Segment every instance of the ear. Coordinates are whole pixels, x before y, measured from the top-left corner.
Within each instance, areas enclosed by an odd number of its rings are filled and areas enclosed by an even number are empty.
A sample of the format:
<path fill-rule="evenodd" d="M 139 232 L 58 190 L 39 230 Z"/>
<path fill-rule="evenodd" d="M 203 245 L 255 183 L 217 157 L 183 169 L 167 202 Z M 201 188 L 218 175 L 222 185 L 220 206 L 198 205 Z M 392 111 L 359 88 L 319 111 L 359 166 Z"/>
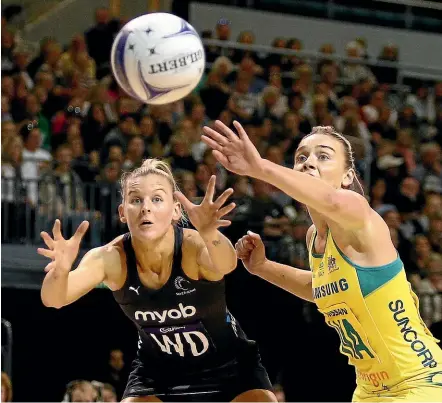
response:
<path fill-rule="evenodd" d="M 346 170 L 348 171 L 344 174 L 342 182 L 342 187 L 346 189 L 347 189 L 350 187 L 354 180 L 356 175 L 354 169 L 350 168 L 352 169 Z"/>
<path fill-rule="evenodd" d="M 118 210 L 120 221 L 123 223 L 127 223 L 126 217 L 124 215 L 124 211 L 123 204 L 121 204 L 118 206 Z"/>
<path fill-rule="evenodd" d="M 176 223 L 177 222 L 182 218 L 182 212 L 181 205 L 178 201 L 174 201 L 174 206 L 172 218 L 172 222 Z"/>

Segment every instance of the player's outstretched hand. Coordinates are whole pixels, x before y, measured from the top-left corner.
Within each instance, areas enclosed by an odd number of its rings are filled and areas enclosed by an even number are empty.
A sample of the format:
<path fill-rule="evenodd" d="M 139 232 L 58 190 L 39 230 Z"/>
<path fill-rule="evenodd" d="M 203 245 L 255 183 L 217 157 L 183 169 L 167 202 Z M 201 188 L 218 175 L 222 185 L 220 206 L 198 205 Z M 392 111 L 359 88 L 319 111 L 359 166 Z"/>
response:
<path fill-rule="evenodd" d="M 37 251 L 40 255 L 44 256 L 52 260 L 45 268 L 45 272 L 49 272 L 50 270 L 55 269 L 66 272 L 70 271 L 78 253 L 81 241 L 89 226 L 89 221 L 84 221 L 80 224 L 75 233 L 70 239 L 64 239 L 61 232 L 61 225 L 60 220 L 56 219 L 52 230 L 53 234 L 53 238 L 46 232 L 42 232 L 41 235 L 48 249 L 42 248 L 38 248 Z"/>
<path fill-rule="evenodd" d="M 213 155 L 224 167 L 230 171 L 240 175 L 245 175 L 257 178 L 262 168 L 262 159 L 258 151 L 239 122 L 235 121 L 233 123 L 238 133 L 236 134 L 223 123 L 217 120 L 213 129 L 206 126 L 203 128 L 204 134 L 201 139 L 205 143 L 213 149 Z"/>
<path fill-rule="evenodd" d="M 231 203 L 224 207 L 222 207 L 234 191 L 230 188 L 226 190 L 214 201 L 213 200 L 215 189 L 216 176 L 211 176 L 205 196 L 201 204 L 197 205 L 188 200 L 181 192 L 175 192 L 175 196 L 185 209 L 191 222 L 198 232 L 202 235 L 211 231 L 215 230 L 220 227 L 225 227 L 230 225 L 232 222 L 221 218 L 228 214 L 235 208 L 235 203 Z"/>
<path fill-rule="evenodd" d="M 235 246 L 238 258 L 241 259 L 244 265 L 249 272 L 253 274 L 257 274 L 262 268 L 267 261 L 265 253 L 265 247 L 259 235 L 248 230 L 247 235 L 246 235 L 239 239 Z"/>

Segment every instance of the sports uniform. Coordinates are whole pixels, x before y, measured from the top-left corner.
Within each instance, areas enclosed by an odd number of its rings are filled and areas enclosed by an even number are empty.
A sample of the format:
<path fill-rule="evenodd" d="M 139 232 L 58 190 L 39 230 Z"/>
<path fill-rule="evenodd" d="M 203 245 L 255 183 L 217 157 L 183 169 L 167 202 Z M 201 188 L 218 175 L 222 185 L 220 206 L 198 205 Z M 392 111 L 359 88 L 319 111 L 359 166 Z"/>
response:
<path fill-rule="evenodd" d="M 216 400 L 227 401 L 248 390 L 257 389 L 272 389 L 267 373 L 262 365 L 256 343 L 248 339 L 226 306 L 224 279 L 219 281 L 193 280 L 186 276 L 181 266 L 182 254 L 183 231 L 182 227 L 174 226 L 175 237 L 174 254 L 170 278 L 163 287 L 157 290 L 150 289 L 144 286 L 139 279 L 135 254 L 129 233 L 124 236 L 123 241 L 127 264 L 127 278 L 123 288 L 113 292 L 115 299 L 125 313 L 137 326 L 139 335 L 137 357 L 134 361 L 125 392 L 123 397 L 155 395 L 161 399 L 174 400 Z"/>
<path fill-rule="evenodd" d="M 362 267 L 355 264 L 340 251 L 329 230 L 324 254 L 316 254 L 313 249 L 317 231 L 314 231 L 309 247 L 310 266 L 312 270 L 314 300 L 319 310 L 324 316 L 327 324 L 336 330 L 341 340 L 340 352 L 347 356 L 351 365 L 355 366 L 356 372 L 357 387 L 353 397 L 353 401 L 442 401 L 442 351 L 421 318 L 419 312 L 418 300 L 407 281 L 403 264 L 399 257 L 390 264 L 377 267 Z"/>

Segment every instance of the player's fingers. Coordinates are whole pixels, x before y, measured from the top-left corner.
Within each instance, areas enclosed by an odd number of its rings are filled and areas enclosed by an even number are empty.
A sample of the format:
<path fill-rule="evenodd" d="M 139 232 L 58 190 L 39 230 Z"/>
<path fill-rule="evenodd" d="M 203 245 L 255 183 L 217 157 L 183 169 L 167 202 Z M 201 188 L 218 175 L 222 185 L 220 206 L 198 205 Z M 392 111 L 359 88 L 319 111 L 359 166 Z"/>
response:
<path fill-rule="evenodd" d="M 212 151 L 212 152 L 214 156 L 217 160 L 219 162 L 225 167 L 228 169 L 229 163 L 227 156 L 221 151 L 215 150 Z"/>
<path fill-rule="evenodd" d="M 89 227 L 89 222 L 87 221 L 83 221 L 79 226 L 76 231 L 72 238 L 74 238 L 77 242 L 81 242 L 82 239 L 87 231 Z"/>
<path fill-rule="evenodd" d="M 212 175 L 209 181 L 207 189 L 202 203 L 210 203 L 213 201 L 214 193 L 215 193 L 216 177 L 215 175 Z"/>
<path fill-rule="evenodd" d="M 236 206 L 236 204 L 232 202 L 228 205 L 220 209 L 217 214 L 218 218 L 220 218 L 230 213 Z"/>
<path fill-rule="evenodd" d="M 201 140 L 211 148 L 214 150 L 217 150 L 222 151 L 222 147 L 219 143 L 215 141 L 211 138 L 207 136 L 203 135 L 202 137 L 201 135 Z"/>
<path fill-rule="evenodd" d="M 257 234 L 251 231 L 247 231 L 247 235 L 248 234 L 250 240 L 254 242 L 262 242 L 261 237 Z"/>
<path fill-rule="evenodd" d="M 174 194 L 177 200 L 179 201 L 186 211 L 188 211 L 194 206 L 192 202 L 188 199 L 187 198 L 183 193 L 179 192 L 174 192 Z"/>
<path fill-rule="evenodd" d="M 46 266 L 44 269 L 45 272 L 47 273 L 54 268 L 55 268 L 56 265 L 54 261 L 51 262 L 47 265 Z"/>
<path fill-rule="evenodd" d="M 55 241 L 59 240 L 63 238 L 62 236 L 61 229 L 61 223 L 59 219 L 56 219 L 53 228 L 53 233 L 54 239 Z"/>
<path fill-rule="evenodd" d="M 239 122 L 235 120 L 234 122 L 233 120 L 233 124 L 237 130 L 239 137 L 241 140 L 245 140 L 249 139 L 247 134 L 243 127 L 242 126 Z"/>
<path fill-rule="evenodd" d="M 218 220 L 217 223 L 218 227 L 226 227 L 231 225 L 231 221 L 229 220 Z"/>
<path fill-rule="evenodd" d="M 47 247 L 51 249 L 51 251 L 54 247 L 54 241 L 50 235 L 46 232 L 45 231 L 41 232 L 41 236 Z"/>
<path fill-rule="evenodd" d="M 209 137 L 219 144 L 224 146 L 228 145 L 229 141 L 228 139 L 217 131 L 209 127 L 205 126 L 203 129 L 204 133 Z"/>
<path fill-rule="evenodd" d="M 228 188 L 220 195 L 214 203 L 215 207 L 219 209 L 220 207 L 224 205 L 227 200 L 234 192 L 235 191 L 231 188 Z"/>
<path fill-rule="evenodd" d="M 55 252 L 51 250 L 42 248 L 38 248 L 37 251 L 37 253 L 43 256 L 48 258 L 53 259 L 55 258 Z"/>
<path fill-rule="evenodd" d="M 230 128 L 220 121 L 216 119 L 215 123 L 215 127 L 231 141 L 229 142 L 235 142 L 239 140 L 238 135 L 235 134 Z"/>

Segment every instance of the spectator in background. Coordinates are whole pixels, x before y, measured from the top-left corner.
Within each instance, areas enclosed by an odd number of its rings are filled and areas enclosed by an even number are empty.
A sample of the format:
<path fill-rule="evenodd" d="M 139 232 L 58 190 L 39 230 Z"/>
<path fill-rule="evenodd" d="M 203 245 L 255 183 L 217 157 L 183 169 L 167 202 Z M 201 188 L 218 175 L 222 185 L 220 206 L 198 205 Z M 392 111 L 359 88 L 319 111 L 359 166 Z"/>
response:
<path fill-rule="evenodd" d="M 373 69 L 378 82 L 382 84 L 395 84 L 397 81 L 398 68 L 391 66 L 375 66 Z M 398 47 L 394 44 L 390 43 L 391 44 L 384 45 L 380 54 L 377 61 L 381 61 L 393 63 L 398 62 L 399 58 L 399 51 Z"/>
<path fill-rule="evenodd" d="M 40 42 L 40 50 L 38 54 L 30 63 L 28 67 L 28 71 L 31 77 L 35 77 L 35 76 L 44 62 L 46 57 L 46 54 L 50 45 L 54 44 L 56 42 L 54 38 L 48 37 L 44 37 Z"/>
<path fill-rule="evenodd" d="M 253 51 L 244 50 L 240 49 L 234 49 L 231 58 L 232 62 L 236 64 L 240 63 L 244 57 L 249 57 L 253 59 L 255 63 L 260 63 L 260 59 L 258 55 Z M 237 42 L 243 44 L 253 45 L 255 42 L 255 37 L 252 31 L 243 31 L 238 35 Z"/>
<path fill-rule="evenodd" d="M 145 157 L 145 144 L 141 136 L 134 136 L 129 140 L 125 157 L 122 168 L 125 172 L 141 166 L 143 158 Z"/>
<path fill-rule="evenodd" d="M 26 99 L 26 120 L 37 124 L 41 134 L 42 140 L 41 147 L 49 152 L 51 148 L 51 136 L 50 125 L 48 120 L 41 112 L 41 105 L 36 95 L 32 94 L 29 94 Z"/>
<path fill-rule="evenodd" d="M 11 116 L 10 109 L 10 103 L 9 98 L 5 95 L 1 95 L 1 122 L 4 123 L 13 121 L 12 114 Z"/>
<path fill-rule="evenodd" d="M 92 220 L 89 242 L 93 245 L 98 245 L 101 240 L 101 227 L 97 212 L 99 206 L 96 206 L 94 211 L 89 211 L 85 198 L 85 187 L 80 178 L 72 169 L 72 164 L 73 156 L 71 148 L 67 145 L 61 145 L 56 151 L 55 168 L 46 172 L 41 179 L 39 192 L 40 206 L 39 212 L 40 216 L 39 220 L 41 227 L 45 230 L 51 227 L 55 217 L 60 218 L 65 232 L 69 233 L 72 229 L 77 227 L 83 220 Z"/>
<path fill-rule="evenodd" d="M 281 119 L 287 111 L 287 97 L 281 93 L 280 89 L 273 86 L 268 86 L 262 91 L 262 95 L 258 99 L 258 105 L 257 109 L 255 113 L 259 119 L 268 118 L 275 120 Z"/>
<path fill-rule="evenodd" d="M 85 153 L 84 148 L 83 142 L 82 138 L 79 136 L 67 142 L 72 151 L 73 160 L 72 163 L 72 169 L 79 177 L 83 183 L 90 183 L 94 182 L 97 175 L 98 175 L 99 167 L 93 157 L 93 152 L 89 154 Z"/>
<path fill-rule="evenodd" d="M 95 79 L 96 75 L 96 66 L 94 60 L 89 56 L 87 52 L 85 40 L 82 35 L 75 35 L 72 39 L 69 49 L 61 55 L 60 60 L 60 67 L 63 72 L 65 76 L 71 73 L 76 70 L 81 70 L 84 75 L 89 79 Z"/>
<path fill-rule="evenodd" d="M 189 139 L 185 136 L 181 134 L 176 134 L 170 139 L 171 149 L 168 158 L 173 169 L 176 170 L 184 170 L 192 172 L 196 172 L 197 164 L 191 153 L 191 147 Z"/>
<path fill-rule="evenodd" d="M 281 67 L 283 71 L 291 72 L 297 69 L 296 68 L 306 63 L 300 56 L 295 54 L 296 55 L 284 56 L 282 59 L 282 65 Z M 303 51 L 303 44 L 301 40 L 296 38 L 291 38 L 286 43 L 286 47 L 288 50 L 299 51 Z"/>
<path fill-rule="evenodd" d="M 194 203 L 196 203 L 197 197 L 198 199 L 196 183 L 194 173 L 189 171 L 185 171 L 181 170 L 182 171 L 178 171 L 176 177 L 178 185 L 181 191 L 188 199 Z"/>
<path fill-rule="evenodd" d="M 121 190 L 119 182 L 121 169 L 121 165 L 117 162 L 109 162 L 102 168 L 101 173 L 97 178 L 96 182 L 96 186 L 93 187 L 94 193 L 88 198 L 90 210 L 99 210 L 101 214 L 103 228 L 104 242 L 110 242 L 114 237 L 115 233 L 124 231 L 123 226 L 120 222 L 116 207 L 119 203 Z"/>
<path fill-rule="evenodd" d="M 82 124 L 81 130 L 81 134 L 83 138 L 86 152 L 99 151 L 107 135 L 111 129 L 111 126 L 107 118 L 103 105 L 100 103 L 92 103 L 89 109 L 87 115 Z"/>
<path fill-rule="evenodd" d="M 14 47 L 15 45 L 14 36 L 11 32 L 6 29 L 2 29 L 1 38 L 1 69 L 3 74 L 9 74 L 14 70 L 13 53 Z"/>
<path fill-rule="evenodd" d="M 66 391 L 62 402 L 93 402 L 97 400 L 98 394 L 96 390 L 90 382 L 85 380 L 77 380 L 70 382 L 67 386 Z"/>
<path fill-rule="evenodd" d="M 417 166 L 412 175 L 421 183 L 425 186 L 425 182 L 432 176 L 436 177 L 439 182 L 442 186 L 442 179 L 441 150 L 440 146 L 436 143 L 429 143 L 421 145 L 420 152 L 421 162 Z"/>
<path fill-rule="evenodd" d="M 1 376 L 1 402 L 12 402 L 12 384 L 10 379 L 7 373 L 2 371 Z"/>
<path fill-rule="evenodd" d="M 110 384 L 107 383 L 103 385 L 102 392 L 102 401 L 105 402 L 111 403 L 112 402 L 116 402 L 118 401 L 116 391 L 114 387 Z"/>
<path fill-rule="evenodd" d="M 1 142 L 2 146 L 11 138 L 17 136 L 17 134 L 16 125 L 11 121 L 3 121 L 2 119 L 1 128 Z"/>
<path fill-rule="evenodd" d="M 23 176 L 29 180 L 34 181 L 35 184 L 41 177 L 44 171 L 48 169 L 52 158 L 51 154 L 47 151 L 41 148 L 42 140 L 40 129 L 33 126 L 33 123 L 29 123 L 24 125 L 20 131 L 21 138 L 23 139 L 24 147 L 22 154 L 23 161 L 22 164 L 22 170 Z M 31 200 L 34 205 L 37 203 L 37 195 L 32 192 Z"/>
<path fill-rule="evenodd" d="M 130 139 L 136 134 L 138 129 L 134 115 L 128 113 L 120 116 L 118 126 L 111 130 L 106 136 L 104 140 L 101 152 L 101 161 L 106 161 L 107 159 L 110 147 L 116 145 L 122 148 L 124 154 L 127 150 L 128 144 Z"/>
<path fill-rule="evenodd" d="M 376 78 L 368 66 L 362 63 L 364 56 L 364 50 L 361 46 L 357 41 L 351 41 L 346 45 L 346 49 L 347 57 L 352 60 L 343 63 L 342 72 L 343 78 L 347 79 L 350 83 L 354 84 L 360 81 L 360 80 L 369 79 L 371 82 L 376 83 Z"/>
<path fill-rule="evenodd" d="M 35 178 L 27 176 L 30 173 L 23 169 L 23 143 L 20 137 L 14 136 L 5 142 L 2 149 L 2 163 L 1 167 L 2 183 L 2 237 L 3 241 L 21 242 L 25 239 L 30 237 L 33 238 L 33 228 L 29 225 L 35 217 L 35 209 L 37 198 L 37 184 Z"/>
<path fill-rule="evenodd" d="M 248 120 L 252 118 L 258 108 L 258 98 L 253 94 L 249 92 L 251 80 L 250 74 L 243 72 L 239 72 L 236 79 L 233 92 L 228 102 L 228 108 L 231 113 L 238 119 L 243 120 Z"/>
<path fill-rule="evenodd" d="M 427 326 L 431 327 L 432 325 L 442 321 L 442 255 L 434 253 L 432 253 L 429 257 L 426 267 L 425 277 L 420 282 L 417 291 L 420 299 L 421 315 Z"/>
<path fill-rule="evenodd" d="M 202 101 L 206 106 L 207 115 L 210 119 L 214 120 L 218 118 L 221 113 L 226 107 L 228 101 L 230 97 L 230 88 L 225 84 L 221 80 L 220 76 L 216 72 L 212 70 L 208 75 L 207 80 L 205 87 L 200 90 L 200 96 Z"/>
<path fill-rule="evenodd" d="M 118 399 L 121 399 L 126 385 L 127 376 L 123 352 L 119 349 L 114 349 L 110 351 L 108 365 L 106 373 L 104 377 L 105 382 L 108 383 L 114 387 L 116 391 Z"/>
<path fill-rule="evenodd" d="M 97 79 L 100 79 L 110 73 L 110 68 L 109 57 L 113 42 L 114 36 L 118 31 L 118 25 L 115 21 L 111 21 L 108 8 L 101 7 L 95 10 L 95 21 L 96 25 L 87 31 L 85 33 L 85 39 L 89 55 L 94 61 L 97 67 Z"/>
<path fill-rule="evenodd" d="M 20 45 L 14 49 L 13 53 L 14 67 L 11 72 L 12 75 L 16 75 L 20 76 L 23 80 L 28 90 L 32 90 L 34 86 L 34 82 L 30 75 L 28 70 L 30 53 L 29 49 L 24 46 L 25 45 Z"/>

